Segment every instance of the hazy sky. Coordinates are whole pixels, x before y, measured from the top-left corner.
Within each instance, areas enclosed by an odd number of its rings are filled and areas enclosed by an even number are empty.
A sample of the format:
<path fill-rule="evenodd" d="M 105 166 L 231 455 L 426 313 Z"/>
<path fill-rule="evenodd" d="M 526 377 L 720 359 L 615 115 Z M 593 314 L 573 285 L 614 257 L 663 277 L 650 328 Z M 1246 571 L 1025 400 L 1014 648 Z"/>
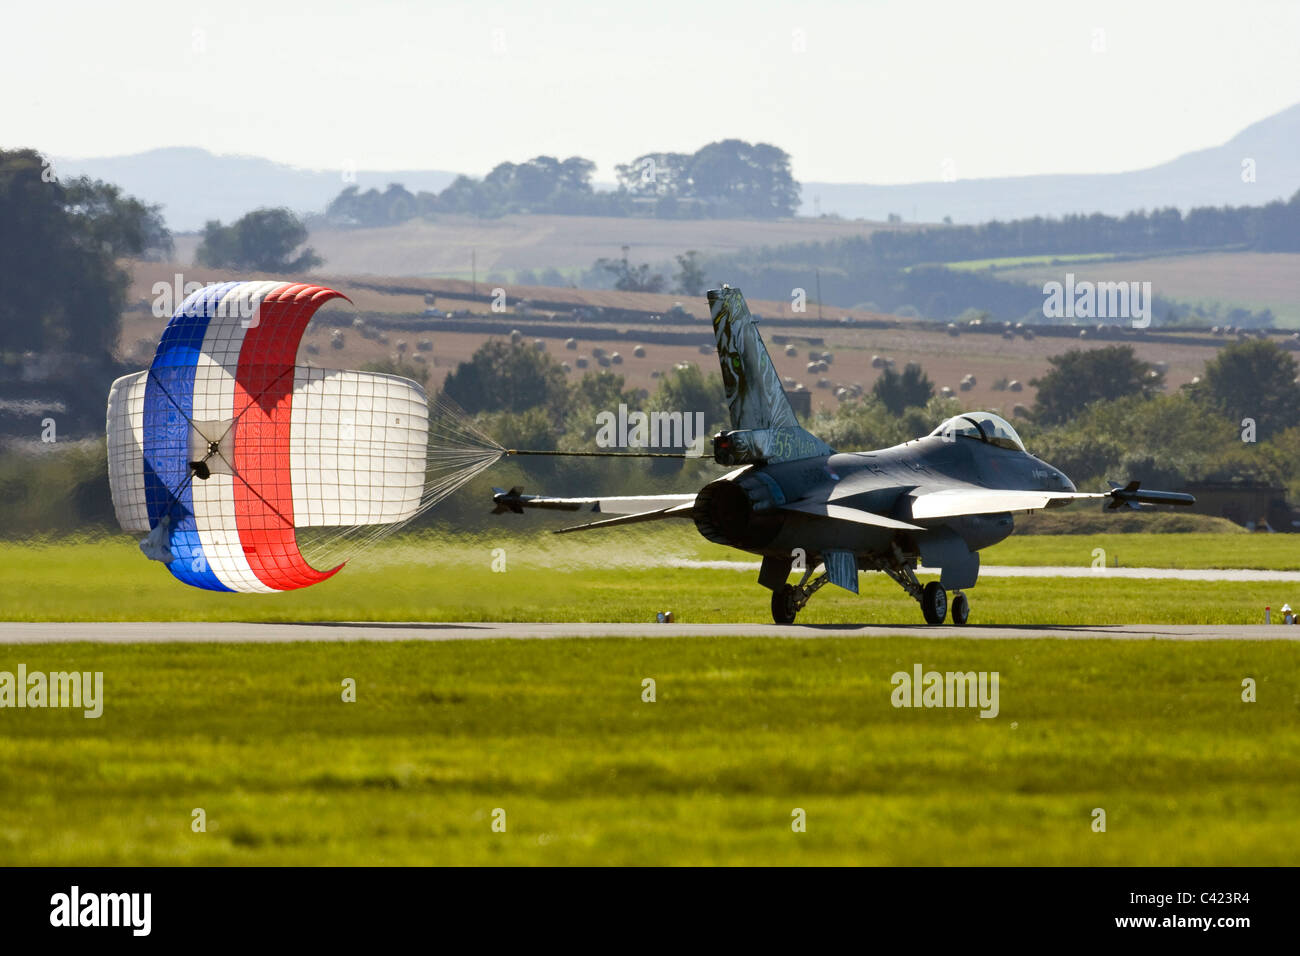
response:
<path fill-rule="evenodd" d="M 0 144 L 74 157 L 117 155 L 168 145 L 201 145 L 216 152 L 258 155 L 308 168 L 441 169 L 481 174 L 498 162 L 541 154 L 586 156 L 598 162 L 600 180 L 613 179 L 613 166 L 650 150 L 689 151 L 726 136 L 771 142 L 791 153 L 796 177 L 804 181 L 892 183 L 939 179 L 947 159 L 959 178 L 1056 172 L 1111 172 L 1151 166 L 1193 149 L 1218 145 L 1249 124 L 1300 100 L 1300 3 L 1288 2 L 873 2 L 764 3 L 759 0 L 625 0 L 600 4 L 473 0 L 464 3 L 367 0 L 251 3 L 130 0 L 121 4 L 77 1 L 5 5 Z"/>

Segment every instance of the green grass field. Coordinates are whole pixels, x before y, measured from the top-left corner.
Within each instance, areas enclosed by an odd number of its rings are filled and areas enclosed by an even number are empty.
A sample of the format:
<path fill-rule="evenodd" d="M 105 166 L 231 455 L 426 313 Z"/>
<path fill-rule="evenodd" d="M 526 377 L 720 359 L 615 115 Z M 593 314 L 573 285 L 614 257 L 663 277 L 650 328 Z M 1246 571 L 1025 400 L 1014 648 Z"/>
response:
<path fill-rule="evenodd" d="M 653 566 L 671 559 L 742 559 L 681 527 L 601 539 L 538 534 L 409 536 L 366 553 L 330 582 L 292 595 L 213 595 L 182 587 L 124 538 L 0 545 L 0 618 L 7 620 L 460 620 L 645 621 L 670 608 L 680 622 L 665 638 L 253 645 L 2 645 L 0 671 L 103 671 L 105 706 L 99 720 L 68 710 L 0 709 L 0 864 L 860 864 L 1295 864 L 1300 843 L 1300 644 L 1285 642 L 692 638 L 692 622 L 768 621 L 767 595 L 750 572 Z M 1263 604 L 1290 600 L 1292 585 L 1118 580 L 1101 575 L 1082 579 L 985 579 L 972 592 L 972 624 L 1255 623 Z M 1037 536 L 1014 539 L 986 553 L 986 563 L 1090 565 L 1093 547 L 1105 547 L 1126 565 L 1295 567 L 1284 536 L 1207 535 Z M 939 671 L 998 671 L 1000 714 L 982 720 L 973 709 L 894 709 L 890 674 L 917 664 Z M 825 587 L 800 621 L 918 625 L 917 606 L 880 575 L 863 575 L 861 597 Z M 1258 701 L 1241 701 L 1242 680 L 1256 680 Z M 794 809 L 807 812 L 807 833 L 791 831 Z M 493 548 L 505 549 L 507 571 L 492 572 Z M 657 701 L 642 702 L 643 679 L 656 680 Z M 344 679 L 356 680 L 356 703 L 340 699 Z M 195 807 L 206 812 L 207 832 L 190 829 Z M 1096 807 L 1107 812 L 1106 833 L 1091 829 Z M 491 830 L 495 809 L 506 811 L 506 833 Z"/>
<path fill-rule="evenodd" d="M 756 571 L 646 566 L 673 560 L 747 560 L 750 556 L 704 542 L 692 528 L 682 526 L 635 533 L 556 537 L 543 532 L 484 535 L 410 535 L 362 554 L 334 578 L 304 591 L 272 595 L 217 594 L 181 586 L 161 565 L 145 560 L 129 537 L 0 545 L 1 619 L 16 621 L 179 620 L 302 621 L 318 620 L 439 621 L 650 621 L 659 610 L 672 610 L 681 623 L 769 622 L 769 593 L 756 584 Z M 971 591 L 972 623 L 993 625 L 1162 623 L 1259 624 L 1264 606 L 1300 605 L 1300 584 L 1127 580 L 1100 573 L 1084 580 L 985 578 Z M 1299 569 L 1300 551 L 1291 535 L 1041 535 L 1016 537 L 983 553 L 984 564 L 1092 566 L 1096 547 L 1125 566 Z M 799 618 L 801 623 L 918 624 L 917 605 L 882 574 L 863 574 L 858 597 L 833 587 L 823 588 Z M 504 549 L 507 570 L 493 572 L 493 551 Z"/>
<path fill-rule="evenodd" d="M 105 684 L 102 718 L 55 710 L 4 711 L 0 753 L 0 864 L 578 864 L 1295 864 L 1300 844 L 1300 649 L 1286 643 L 705 639 L 688 638 L 307 645 L 30 646 L 4 649 L 34 670 L 102 670 Z M 999 671 L 999 715 L 983 720 L 971 709 L 895 709 L 890 674 L 917 664 L 938 670 Z M 349 676 L 357 682 L 357 702 L 343 703 L 340 688 Z M 1257 680 L 1258 702 L 1240 700 L 1245 677 Z M 807 832 L 791 832 L 796 807 L 807 812 Z M 644 678 L 657 681 L 657 701 L 642 702 Z M 1092 831 L 1094 808 L 1107 812 L 1106 832 Z M 196 807 L 206 812 L 207 832 L 191 830 Z M 506 832 L 492 832 L 492 814 L 505 810 Z"/>

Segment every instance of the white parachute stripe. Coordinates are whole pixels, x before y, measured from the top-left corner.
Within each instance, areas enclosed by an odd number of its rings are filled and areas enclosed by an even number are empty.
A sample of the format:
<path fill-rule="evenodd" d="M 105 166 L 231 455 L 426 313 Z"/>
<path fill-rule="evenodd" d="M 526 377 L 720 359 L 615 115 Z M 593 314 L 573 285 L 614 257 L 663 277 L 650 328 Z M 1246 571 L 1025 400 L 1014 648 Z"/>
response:
<path fill-rule="evenodd" d="M 418 512 L 424 487 L 429 426 L 428 401 L 422 389 L 410 380 L 385 374 L 298 367 L 295 372 L 290 439 L 295 524 L 301 527 L 391 524 L 408 520 Z"/>
<path fill-rule="evenodd" d="M 143 407 L 148 374 L 147 370 L 118 378 L 112 385 L 108 398 L 106 423 L 108 468 L 111 494 L 116 517 L 123 530 L 134 533 L 148 533 L 150 529 L 145 491 L 143 466 L 144 420 Z"/>
<path fill-rule="evenodd" d="M 195 421 L 231 421 L 234 416 L 235 384 L 240 354 L 247 329 L 255 322 L 260 303 L 268 293 L 289 285 L 283 282 L 266 281 L 239 285 L 227 292 L 216 305 L 215 314 L 209 321 L 196 368 L 192 416 Z M 236 591 L 274 593 L 278 590 L 263 583 L 250 566 L 239 538 L 235 512 L 234 483 L 237 478 L 215 472 L 208 480 L 196 480 L 191 483 L 195 518 L 201 546 L 210 568 L 224 584 Z"/>

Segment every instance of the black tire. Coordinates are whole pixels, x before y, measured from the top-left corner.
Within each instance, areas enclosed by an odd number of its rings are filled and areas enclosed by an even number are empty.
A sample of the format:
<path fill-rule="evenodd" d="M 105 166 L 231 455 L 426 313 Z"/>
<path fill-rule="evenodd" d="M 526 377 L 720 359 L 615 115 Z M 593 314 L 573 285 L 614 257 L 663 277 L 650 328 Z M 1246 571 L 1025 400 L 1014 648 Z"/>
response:
<path fill-rule="evenodd" d="M 927 623 L 934 625 L 943 623 L 947 615 L 948 606 L 947 593 L 939 583 L 932 581 L 925 585 L 920 601 L 922 612 Z"/>
<path fill-rule="evenodd" d="M 774 622 L 778 624 L 793 624 L 798 610 L 796 599 L 796 589 L 788 583 L 773 591 L 771 602 L 771 611 Z"/>
<path fill-rule="evenodd" d="M 950 612 L 952 621 L 955 625 L 962 626 L 967 623 L 970 608 L 968 599 L 964 593 L 958 593 L 953 598 L 951 602 Z"/>

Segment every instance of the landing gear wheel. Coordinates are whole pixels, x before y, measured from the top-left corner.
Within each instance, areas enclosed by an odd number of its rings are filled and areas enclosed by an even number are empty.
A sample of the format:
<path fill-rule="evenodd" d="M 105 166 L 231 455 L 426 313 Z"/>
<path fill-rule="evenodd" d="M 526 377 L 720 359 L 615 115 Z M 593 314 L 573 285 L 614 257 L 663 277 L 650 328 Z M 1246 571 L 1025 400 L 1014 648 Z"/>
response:
<path fill-rule="evenodd" d="M 920 600 L 920 604 L 925 619 L 928 624 L 942 624 L 947 614 L 948 606 L 947 593 L 939 583 L 932 581 L 925 585 Z"/>
<path fill-rule="evenodd" d="M 799 608 L 798 593 L 797 589 L 790 584 L 786 584 L 773 591 L 771 601 L 771 610 L 774 622 L 778 624 L 793 624 Z"/>
<path fill-rule="evenodd" d="M 951 611 L 952 623 L 959 626 L 967 624 L 970 609 L 968 600 L 965 594 L 960 592 L 953 596 L 951 604 Z"/>

